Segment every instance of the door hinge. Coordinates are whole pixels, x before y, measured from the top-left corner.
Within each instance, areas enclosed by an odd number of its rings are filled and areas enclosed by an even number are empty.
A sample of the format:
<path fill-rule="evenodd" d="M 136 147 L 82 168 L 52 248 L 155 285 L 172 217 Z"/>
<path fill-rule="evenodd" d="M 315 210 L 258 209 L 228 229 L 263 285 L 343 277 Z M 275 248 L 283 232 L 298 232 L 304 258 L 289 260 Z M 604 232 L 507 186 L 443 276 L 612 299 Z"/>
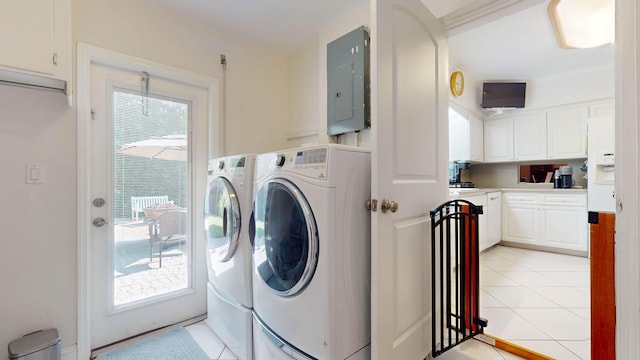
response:
<path fill-rule="evenodd" d="M 52 57 L 52 61 L 54 65 L 58 65 L 57 53 L 54 53 Z"/>
<path fill-rule="evenodd" d="M 95 120 L 95 112 L 92 108 L 91 110 L 91 119 L 94 120 Z"/>

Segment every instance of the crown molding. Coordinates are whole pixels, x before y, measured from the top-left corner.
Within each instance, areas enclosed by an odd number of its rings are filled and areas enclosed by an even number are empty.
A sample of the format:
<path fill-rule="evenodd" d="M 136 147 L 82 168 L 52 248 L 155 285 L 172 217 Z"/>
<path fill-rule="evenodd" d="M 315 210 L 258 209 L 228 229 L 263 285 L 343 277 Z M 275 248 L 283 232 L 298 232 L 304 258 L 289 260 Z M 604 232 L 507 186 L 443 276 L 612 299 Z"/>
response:
<path fill-rule="evenodd" d="M 542 3 L 546 0 L 479 0 L 471 3 L 448 14 L 440 18 L 444 26 L 448 36 L 459 34 L 474 28 L 488 23 L 538 4 Z"/>

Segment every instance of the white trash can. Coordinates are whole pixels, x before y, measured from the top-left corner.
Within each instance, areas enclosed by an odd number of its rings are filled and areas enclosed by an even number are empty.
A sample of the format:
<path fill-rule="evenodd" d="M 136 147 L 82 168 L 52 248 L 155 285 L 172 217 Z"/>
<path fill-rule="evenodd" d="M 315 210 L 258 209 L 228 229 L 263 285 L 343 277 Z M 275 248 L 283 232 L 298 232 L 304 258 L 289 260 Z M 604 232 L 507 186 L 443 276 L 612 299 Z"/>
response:
<path fill-rule="evenodd" d="M 61 339 L 57 330 L 58 329 L 47 329 L 28 334 L 18 339 L 11 341 L 8 346 L 9 355 L 9 359 L 30 360 L 61 360 Z"/>

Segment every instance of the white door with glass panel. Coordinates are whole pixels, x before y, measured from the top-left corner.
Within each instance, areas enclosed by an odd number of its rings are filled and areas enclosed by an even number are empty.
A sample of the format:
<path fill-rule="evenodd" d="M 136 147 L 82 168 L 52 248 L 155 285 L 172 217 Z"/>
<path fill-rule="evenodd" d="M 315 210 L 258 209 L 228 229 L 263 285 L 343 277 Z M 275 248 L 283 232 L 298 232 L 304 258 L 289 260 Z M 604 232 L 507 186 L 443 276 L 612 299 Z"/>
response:
<path fill-rule="evenodd" d="M 91 345 L 93 349 L 142 333 L 204 314 L 206 310 L 206 273 L 202 227 L 202 205 L 206 183 L 208 90 L 152 75 L 154 70 L 130 71 L 97 64 L 91 64 L 91 126 L 90 183 L 92 227 L 90 243 L 91 255 L 90 269 Z"/>

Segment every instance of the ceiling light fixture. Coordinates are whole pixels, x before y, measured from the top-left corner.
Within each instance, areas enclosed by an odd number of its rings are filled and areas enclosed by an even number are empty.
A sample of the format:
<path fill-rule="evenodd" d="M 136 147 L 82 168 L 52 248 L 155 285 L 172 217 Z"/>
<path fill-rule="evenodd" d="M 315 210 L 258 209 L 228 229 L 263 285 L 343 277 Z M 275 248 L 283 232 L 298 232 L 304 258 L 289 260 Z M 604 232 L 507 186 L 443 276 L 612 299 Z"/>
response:
<path fill-rule="evenodd" d="M 548 6 L 548 13 L 559 45 L 563 48 L 591 48 L 614 42 L 615 36 L 615 0 L 551 0 Z"/>

